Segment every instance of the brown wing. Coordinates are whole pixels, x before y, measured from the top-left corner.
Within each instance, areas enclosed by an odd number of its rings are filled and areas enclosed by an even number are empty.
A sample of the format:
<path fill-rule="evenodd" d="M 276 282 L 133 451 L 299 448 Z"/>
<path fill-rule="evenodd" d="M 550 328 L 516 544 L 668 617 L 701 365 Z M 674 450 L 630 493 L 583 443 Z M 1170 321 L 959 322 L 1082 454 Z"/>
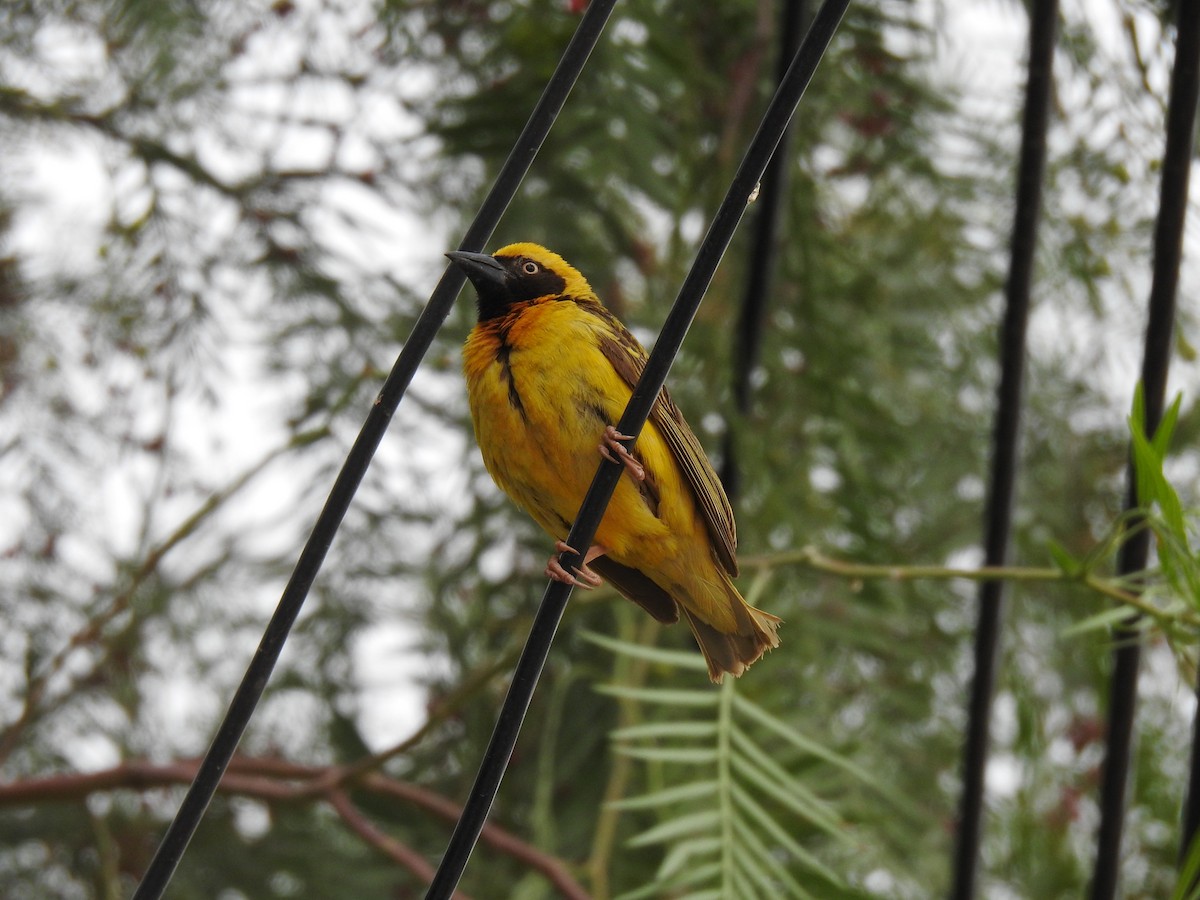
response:
<path fill-rule="evenodd" d="M 609 557 L 601 556 L 590 562 L 589 566 L 614 587 L 622 595 L 640 606 L 658 621 L 667 624 L 675 624 L 679 619 L 679 609 L 675 601 L 669 594 L 641 572 L 617 563 Z"/>
<path fill-rule="evenodd" d="M 720 481 L 697 439 L 664 387 L 652 408 L 650 418 L 664 438 L 700 506 L 718 559 L 729 574 L 735 577 L 738 573 L 736 554 L 736 531 L 733 513 Z M 593 301 L 577 301 L 581 308 L 600 319 L 605 327 L 599 341 L 601 351 L 621 377 L 632 389 L 643 371 L 647 358 L 646 351 L 618 319 L 602 305 Z"/>

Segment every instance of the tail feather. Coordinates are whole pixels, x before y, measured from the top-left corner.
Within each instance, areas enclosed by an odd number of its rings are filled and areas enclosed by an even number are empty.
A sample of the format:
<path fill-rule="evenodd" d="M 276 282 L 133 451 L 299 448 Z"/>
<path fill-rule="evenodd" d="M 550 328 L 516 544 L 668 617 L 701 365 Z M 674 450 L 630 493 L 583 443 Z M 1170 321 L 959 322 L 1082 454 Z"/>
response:
<path fill-rule="evenodd" d="M 744 601 L 734 587 L 730 584 L 730 599 L 735 605 L 736 630 L 728 633 L 720 631 L 683 606 L 688 623 L 707 662 L 710 678 L 715 683 L 720 683 L 725 673 L 738 677 L 767 651 L 780 645 L 776 632 L 781 621 L 778 617 L 752 607 Z"/>
<path fill-rule="evenodd" d="M 768 650 L 780 646 L 776 631 L 782 619 L 748 605 L 724 570 L 701 573 L 686 560 L 679 560 L 676 571 L 656 573 L 666 576 L 668 588 L 642 570 L 618 563 L 609 556 L 600 556 L 590 563 L 594 570 L 613 585 L 620 593 L 640 606 L 660 622 L 668 624 L 678 621 L 681 609 L 707 663 L 710 680 L 719 684 L 725 672 L 738 677 Z"/>

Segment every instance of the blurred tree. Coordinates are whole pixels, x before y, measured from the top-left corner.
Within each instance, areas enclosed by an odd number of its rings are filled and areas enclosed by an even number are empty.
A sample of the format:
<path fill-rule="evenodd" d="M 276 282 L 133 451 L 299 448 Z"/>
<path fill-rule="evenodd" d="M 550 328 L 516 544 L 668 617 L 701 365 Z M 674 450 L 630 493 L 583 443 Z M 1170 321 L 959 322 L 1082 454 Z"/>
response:
<path fill-rule="evenodd" d="M 24 0 L 0 8 L 0 548 L 0 772 L 0 892 L 13 897 L 122 897 L 142 870 L 241 673 L 336 468 L 458 229 L 497 170 L 574 28 L 583 4 L 557 0 L 225 3 Z M 925 897 L 945 890 L 975 595 L 959 583 L 855 581 L 783 561 L 806 544 L 867 563 L 970 563 L 977 558 L 1000 292 L 1010 220 L 1024 22 L 1016 5 L 977 4 L 938 16 L 935 4 L 854 5 L 800 110 L 776 282 L 752 412 L 734 415 L 727 384 L 745 245 L 731 249 L 671 376 L 672 392 L 710 448 L 732 430 L 743 472 L 739 536 L 763 606 L 785 618 L 784 646 L 718 698 L 678 656 L 637 655 L 638 645 L 691 650 L 683 629 L 663 630 L 606 591 L 573 599 L 491 821 L 462 889 L 472 898 L 647 895 L 683 876 L 766 896 L 795 880 L 817 896 Z M 465 423 L 457 349 L 473 315 L 462 302 L 415 383 L 323 570 L 228 780 L 172 883 L 172 895 L 416 897 L 468 789 L 541 588 L 547 541 L 491 487 Z M 1047 566 L 1049 539 L 1081 557 L 1105 537 L 1119 508 L 1143 304 L 1170 41 L 1159 4 L 1101 1 L 1066 13 L 1031 354 L 1016 562 Z M 651 341 L 772 88 L 778 3 L 628 1 L 619 10 L 496 238 L 541 240 L 568 256 L 642 337 Z M 996 715 L 994 789 L 984 857 L 991 890 L 1035 897 L 1077 896 L 1089 866 L 1108 650 L 1104 631 L 1062 632 L 1105 606 L 1085 588 L 1032 584 L 1013 590 Z M 1190 709 L 1168 648 L 1152 632 L 1126 874 L 1130 895 L 1165 896 L 1171 885 Z M 716 834 L 695 789 L 713 780 L 724 803 L 743 790 L 796 847 L 740 807 L 741 835 Z M 965 29 L 981 20 L 1014 33 L 995 88 Z M 1176 362 L 1179 384 L 1195 383 L 1193 312 Z M 792 787 L 764 800 L 750 782 L 774 762 Z M 702 693 L 714 707 L 664 705 L 650 687 Z M 1187 396 L 1175 445 L 1196 447 L 1194 397 Z M 1193 448 L 1172 462 L 1184 485 L 1200 460 Z M 402 709 L 417 685 L 424 706 L 414 718 Z"/>

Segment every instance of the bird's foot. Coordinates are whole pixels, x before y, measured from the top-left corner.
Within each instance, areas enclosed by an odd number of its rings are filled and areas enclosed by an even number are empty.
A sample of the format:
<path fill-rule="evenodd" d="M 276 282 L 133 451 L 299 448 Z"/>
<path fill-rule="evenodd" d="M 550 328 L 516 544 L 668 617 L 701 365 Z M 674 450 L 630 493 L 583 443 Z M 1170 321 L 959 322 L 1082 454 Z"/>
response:
<path fill-rule="evenodd" d="M 578 554 L 578 552 L 560 539 L 555 545 L 555 554 L 550 557 L 544 573 L 549 578 L 586 590 L 590 590 L 603 584 L 603 579 L 588 567 L 587 563 L 608 551 L 602 545 L 592 545 L 583 558 L 583 564 L 569 572 L 562 566 L 558 558 L 558 554 L 566 552 Z"/>
<path fill-rule="evenodd" d="M 640 464 L 620 441 L 630 439 L 631 436 L 622 434 L 612 425 L 607 425 L 604 431 L 599 449 L 600 454 L 610 461 L 621 463 L 636 482 L 640 483 L 645 480 L 646 475 L 644 467 Z"/>

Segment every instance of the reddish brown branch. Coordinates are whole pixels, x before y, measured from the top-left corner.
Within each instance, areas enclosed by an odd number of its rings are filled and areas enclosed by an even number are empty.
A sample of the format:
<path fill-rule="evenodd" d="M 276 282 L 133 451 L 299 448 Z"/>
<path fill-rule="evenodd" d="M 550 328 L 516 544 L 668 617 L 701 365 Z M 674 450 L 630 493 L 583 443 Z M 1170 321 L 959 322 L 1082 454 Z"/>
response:
<path fill-rule="evenodd" d="M 220 784 L 219 791 L 274 802 L 295 802 L 320 799 L 329 802 L 355 832 L 363 826 L 373 829 L 374 838 L 361 837 L 416 874 L 420 874 L 411 863 L 415 852 L 388 837 L 360 816 L 349 820 L 339 803 L 347 803 L 342 786 L 344 767 L 306 766 L 277 758 L 234 757 Z M 121 789 L 146 790 L 190 783 L 196 772 L 199 760 L 183 760 L 161 765 L 134 759 L 106 770 L 90 773 L 69 773 L 0 784 L 0 808 L 55 802 L 80 801 L 95 793 Z M 591 900 L 588 894 L 559 858 L 540 850 L 497 825 L 487 823 L 480 836 L 484 843 L 542 874 L 567 900 Z M 370 772 L 351 781 L 353 787 L 407 802 L 453 824 L 462 812 L 459 805 L 430 789 Z M 430 869 L 422 859 L 423 871 Z"/>
<path fill-rule="evenodd" d="M 542 851 L 493 824 L 486 822 L 480 836 L 482 841 L 497 850 L 509 855 L 545 876 L 555 887 L 562 896 L 574 900 L 589 900 L 590 896 L 570 874 L 558 858 Z M 435 814 L 452 823 L 458 821 L 462 807 L 438 794 L 416 785 L 372 774 L 361 781 L 363 787 L 404 800 Z"/>
<path fill-rule="evenodd" d="M 122 789 L 146 790 L 190 783 L 197 770 L 197 761 L 180 761 L 163 765 L 135 760 L 126 762 L 112 768 L 90 773 L 67 773 L 0 784 L 0 807 L 83 800 L 94 793 Z M 294 792 L 289 785 L 269 778 L 229 773 L 221 782 L 223 792 L 272 801 L 289 800 Z"/>
<path fill-rule="evenodd" d="M 379 829 L 353 804 L 345 793 L 339 790 L 330 790 L 325 798 L 350 829 L 364 841 L 401 866 L 407 869 L 426 884 L 432 882 L 435 871 L 422 855 Z M 472 900 L 469 896 L 456 890 L 452 897 L 456 900 Z"/>

